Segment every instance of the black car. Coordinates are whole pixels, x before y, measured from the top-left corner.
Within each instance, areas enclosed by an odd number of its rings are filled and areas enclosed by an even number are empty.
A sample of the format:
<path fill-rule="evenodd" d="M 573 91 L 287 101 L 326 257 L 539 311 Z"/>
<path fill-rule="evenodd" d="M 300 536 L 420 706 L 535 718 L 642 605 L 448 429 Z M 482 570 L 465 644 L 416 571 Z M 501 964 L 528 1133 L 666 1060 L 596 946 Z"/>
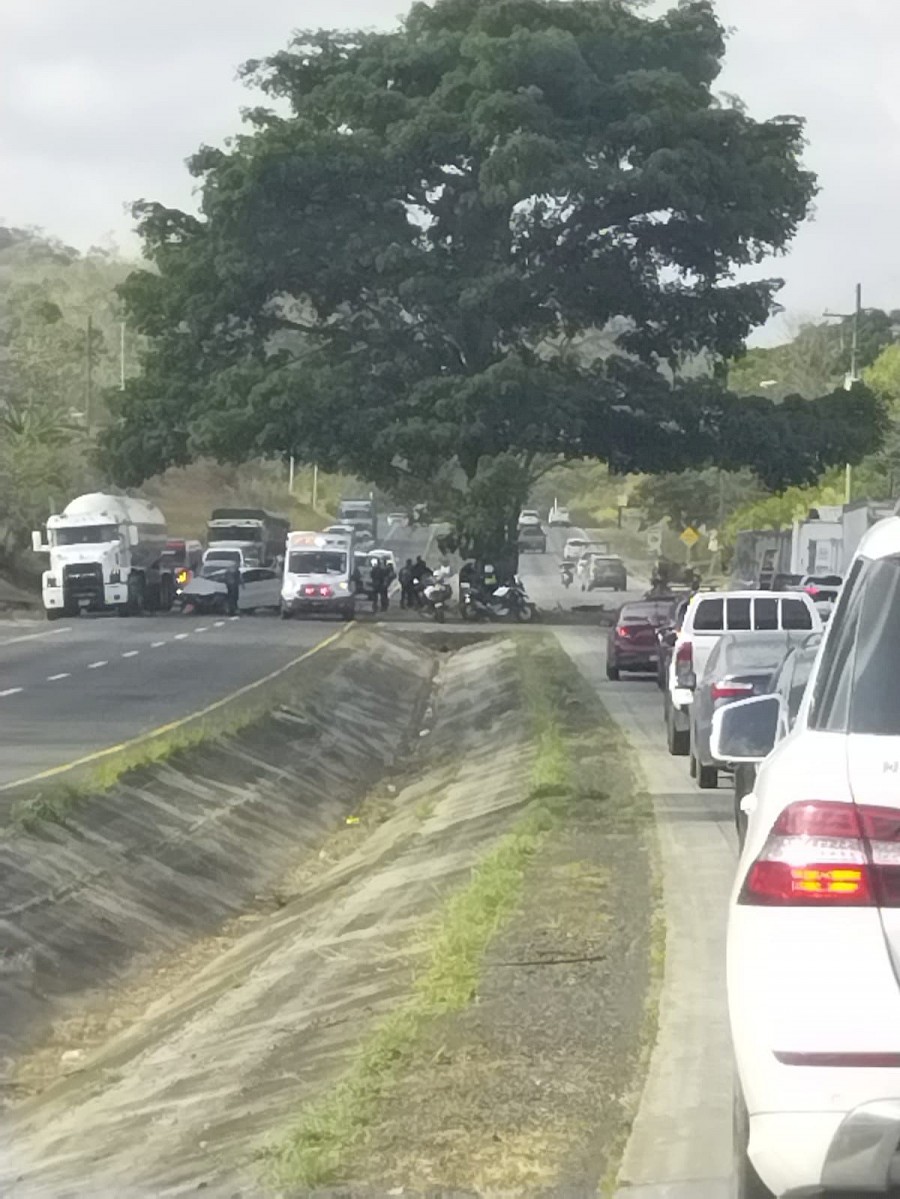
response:
<path fill-rule="evenodd" d="M 527 523 L 519 526 L 517 538 L 519 552 L 533 552 L 546 553 L 547 545 L 547 536 L 543 527 L 538 523 Z"/>

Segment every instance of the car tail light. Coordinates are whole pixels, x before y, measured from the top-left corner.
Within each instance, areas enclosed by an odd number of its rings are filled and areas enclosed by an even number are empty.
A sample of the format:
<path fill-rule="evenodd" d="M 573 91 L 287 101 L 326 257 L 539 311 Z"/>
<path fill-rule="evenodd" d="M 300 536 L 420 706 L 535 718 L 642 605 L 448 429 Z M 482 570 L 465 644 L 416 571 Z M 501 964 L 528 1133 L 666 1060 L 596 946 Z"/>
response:
<path fill-rule="evenodd" d="M 710 688 L 712 700 L 745 698 L 753 693 L 754 687 L 753 683 L 725 681 L 713 683 Z"/>
<path fill-rule="evenodd" d="M 318 594 L 318 588 L 314 585 L 307 585 L 303 587 L 303 591 L 306 596 L 314 596 Z"/>
<path fill-rule="evenodd" d="M 805 588 L 806 593 L 811 596 L 815 596 L 819 593 L 820 589 L 817 585 L 807 585 Z"/>
<path fill-rule="evenodd" d="M 747 905 L 804 906 L 867 906 L 900 907 L 900 809 L 836 802 L 811 801 L 793 804 L 779 816 L 758 859 L 752 865 L 742 887 L 740 902 Z"/>
<path fill-rule="evenodd" d="M 327 585 L 323 585 L 319 587 L 318 592 L 321 597 L 328 598 L 333 596 L 333 590 L 331 586 Z"/>
<path fill-rule="evenodd" d="M 621 625 L 616 627 L 615 633 L 617 637 L 625 639 L 629 638 L 631 636 L 632 630 L 631 626 Z"/>

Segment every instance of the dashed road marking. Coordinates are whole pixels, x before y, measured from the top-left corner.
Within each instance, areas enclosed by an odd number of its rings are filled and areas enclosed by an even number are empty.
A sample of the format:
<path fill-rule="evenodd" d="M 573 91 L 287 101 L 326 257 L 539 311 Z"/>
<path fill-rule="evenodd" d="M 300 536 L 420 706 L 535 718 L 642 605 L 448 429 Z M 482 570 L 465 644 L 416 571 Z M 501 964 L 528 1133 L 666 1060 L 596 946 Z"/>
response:
<path fill-rule="evenodd" d="M 162 647 L 167 643 L 164 641 L 157 641 L 152 643 L 151 644 L 151 648 L 158 648 Z"/>
<path fill-rule="evenodd" d="M 71 677 L 70 672 L 62 672 L 47 677 L 47 681 L 57 681 Z"/>
<path fill-rule="evenodd" d="M 224 627 L 224 626 L 226 622 L 224 621 L 218 621 L 214 622 L 214 628 L 219 628 Z"/>
<path fill-rule="evenodd" d="M 108 664 L 108 660 L 101 660 L 89 664 L 87 669 L 96 669 L 104 667 Z"/>
<path fill-rule="evenodd" d="M 185 639 L 190 635 L 187 633 L 179 633 L 175 635 L 175 640 L 181 640 Z"/>
<path fill-rule="evenodd" d="M 126 651 L 121 654 L 122 658 L 130 658 L 138 655 L 140 651 L 136 650 L 129 650 L 131 651 Z"/>
<path fill-rule="evenodd" d="M 233 615 L 235 616 L 228 617 L 229 621 L 236 621 L 240 619 L 241 618 L 237 615 Z"/>
<path fill-rule="evenodd" d="M 208 626 L 200 626 L 192 630 L 196 633 L 200 633 L 208 631 Z"/>
<path fill-rule="evenodd" d="M 23 691 L 23 687 L 13 687 L 0 691 L 0 698 L 14 695 L 19 693 Z"/>

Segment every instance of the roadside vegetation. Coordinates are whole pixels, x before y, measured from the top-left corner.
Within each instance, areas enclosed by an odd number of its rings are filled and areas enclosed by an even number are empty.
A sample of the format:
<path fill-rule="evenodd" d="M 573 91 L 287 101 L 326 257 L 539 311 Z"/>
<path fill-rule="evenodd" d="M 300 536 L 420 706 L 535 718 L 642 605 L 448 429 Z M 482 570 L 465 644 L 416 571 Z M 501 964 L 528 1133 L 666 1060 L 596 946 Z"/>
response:
<path fill-rule="evenodd" d="M 606 1067 L 627 1077 L 612 1114 L 595 1112 L 591 1128 L 593 1181 L 612 1178 L 639 1090 L 639 1076 L 653 1038 L 660 960 L 655 906 L 659 898 L 649 803 L 634 775 L 628 749 L 559 648 L 547 638 L 520 638 L 517 648 L 522 702 L 531 727 L 532 759 L 527 803 L 511 831 L 487 851 L 463 889 L 448 899 L 426 933 L 422 962 L 408 999 L 360 1044 L 354 1062 L 325 1096 L 302 1111 L 296 1125 L 271 1149 L 267 1161 L 272 1178 L 285 1189 L 314 1187 L 364 1177 L 368 1186 L 423 1185 L 502 1188 L 563 1177 L 566 1155 L 583 1150 L 586 1128 L 563 1101 L 550 1111 L 538 1100 L 527 1119 L 547 1120 L 545 1128 L 511 1130 L 523 1114 L 509 1093 L 491 1093 L 481 1068 L 453 1081 L 462 1089 L 447 1093 L 450 1060 L 467 1061 L 466 1033 L 457 1023 L 486 1007 L 492 950 L 528 911 L 528 927 L 551 925 L 567 953 L 575 955 L 589 941 L 596 958 L 615 952 L 604 914 L 612 878 L 584 849 L 585 839 L 609 849 L 627 835 L 643 846 L 641 860 L 628 867 L 643 887 L 646 906 L 636 905 L 628 944 L 640 946 L 639 980 L 628 1001 L 636 1005 L 634 1022 L 614 1048 L 598 1035 L 614 1059 Z M 552 1011 L 526 994 L 521 999 L 531 1014 L 517 1011 L 515 993 L 508 993 L 503 1023 L 512 1031 L 520 1018 L 555 1025 Z M 522 1067 L 495 1060 L 487 1066 L 496 1076 L 508 1072 L 507 1088 L 515 1092 Z M 578 1028 L 567 1029 L 573 1059 L 581 1053 Z M 492 1104 L 486 1125 L 477 1129 L 486 1096 Z M 557 1068 L 581 1071 L 581 1066 L 557 1060 Z M 593 1102 L 588 1083 L 582 1102 Z M 627 990 L 629 980 L 619 977 L 616 984 Z"/>

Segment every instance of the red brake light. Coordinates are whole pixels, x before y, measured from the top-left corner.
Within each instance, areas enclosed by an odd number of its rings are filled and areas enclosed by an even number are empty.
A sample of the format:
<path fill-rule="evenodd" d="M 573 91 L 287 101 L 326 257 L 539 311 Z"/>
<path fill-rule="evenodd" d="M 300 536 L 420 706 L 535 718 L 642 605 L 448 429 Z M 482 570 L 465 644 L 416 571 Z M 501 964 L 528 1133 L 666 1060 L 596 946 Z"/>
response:
<path fill-rule="evenodd" d="M 713 700 L 747 697 L 753 693 L 755 686 L 751 683 L 746 683 L 726 681 L 713 683 L 711 687 L 711 696 Z"/>
<path fill-rule="evenodd" d="M 820 590 L 818 586 L 810 584 L 805 587 L 805 592 L 811 596 L 814 596 L 818 594 Z"/>
<path fill-rule="evenodd" d="M 328 585 L 321 585 L 318 590 L 320 596 L 327 598 L 332 596 L 333 592 L 332 588 Z"/>
<path fill-rule="evenodd" d="M 779 816 L 760 855 L 746 876 L 739 902 L 752 905 L 833 906 L 900 906 L 900 810 L 842 802 L 809 801 L 793 804 Z"/>
<path fill-rule="evenodd" d="M 617 637 L 626 638 L 630 637 L 632 631 L 630 627 L 625 625 L 616 626 L 615 632 Z"/>

